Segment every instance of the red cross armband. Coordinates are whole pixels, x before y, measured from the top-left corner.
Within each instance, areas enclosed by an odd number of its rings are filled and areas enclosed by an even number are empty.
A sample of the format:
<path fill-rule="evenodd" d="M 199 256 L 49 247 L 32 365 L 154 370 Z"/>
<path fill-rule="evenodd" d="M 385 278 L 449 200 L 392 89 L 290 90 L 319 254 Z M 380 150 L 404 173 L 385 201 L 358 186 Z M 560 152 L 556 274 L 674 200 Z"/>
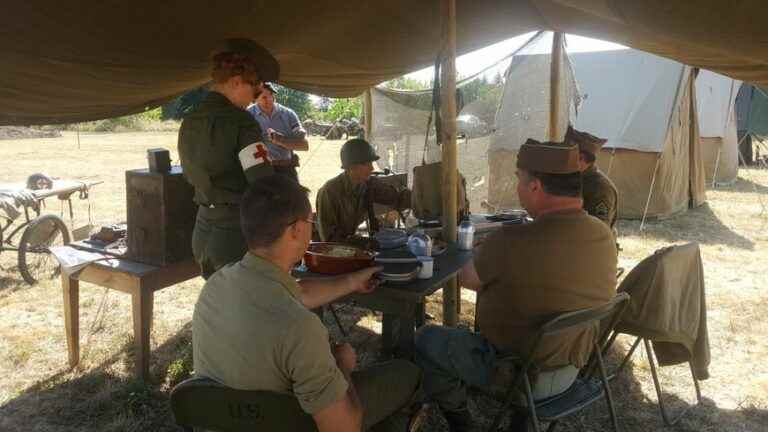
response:
<path fill-rule="evenodd" d="M 238 154 L 238 155 L 243 171 L 246 171 L 250 168 L 266 163 L 271 163 L 267 149 L 262 142 L 258 142 L 249 145 L 242 149 Z"/>

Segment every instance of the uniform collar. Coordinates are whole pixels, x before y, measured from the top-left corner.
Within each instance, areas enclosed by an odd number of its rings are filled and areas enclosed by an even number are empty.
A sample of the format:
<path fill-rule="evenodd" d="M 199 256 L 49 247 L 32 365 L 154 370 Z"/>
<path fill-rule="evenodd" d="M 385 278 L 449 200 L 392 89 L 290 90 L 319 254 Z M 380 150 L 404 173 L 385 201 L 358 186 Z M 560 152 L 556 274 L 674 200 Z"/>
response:
<path fill-rule="evenodd" d="M 598 171 L 598 168 L 596 164 L 594 162 L 591 166 L 584 171 L 584 174 L 590 174 L 594 173 Z"/>
<path fill-rule="evenodd" d="M 216 91 L 209 91 L 202 103 L 199 105 L 208 105 L 212 107 L 232 107 L 237 109 L 241 109 L 233 104 L 225 95 Z"/>
<path fill-rule="evenodd" d="M 579 215 L 586 214 L 586 211 L 582 209 L 577 209 L 567 209 L 550 212 L 540 216 L 535 219 L 536 222 L 543 219 L 552 218 L 567 217 Z"/>
<path fill-rule="evenodd" d="M 286 273 L 273 263 L 252 253 L 246 253 L 241 261 L 241 265 L 247 269 L 262 276 L 270 279 L 278 283 L 284 287 L 292 297 L 301 302 L 301 292 L 300 287 L 295 279 L 291 275 Z"/>

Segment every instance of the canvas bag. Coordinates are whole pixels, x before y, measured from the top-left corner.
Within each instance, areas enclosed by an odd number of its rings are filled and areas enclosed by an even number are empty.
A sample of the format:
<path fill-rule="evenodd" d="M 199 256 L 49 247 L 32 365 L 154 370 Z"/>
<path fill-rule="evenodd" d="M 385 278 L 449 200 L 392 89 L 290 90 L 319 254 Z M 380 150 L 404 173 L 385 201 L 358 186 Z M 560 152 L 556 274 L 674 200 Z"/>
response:
<path fill-rule="evenodd" d="M 434 116 L 435 135 L 440 138 L 441 120 L 439 113 L 440 87 L 440 56 L 435 63 L 435 72 L 432 99 L 432 109 L 428 118 L 427 129 L 422 157 L 422 164 L 413 168 L 412 210 L 416 218 L 423 220 L 438 220 L 443 216 L 442 175 L 442 161 L 426 163 L 426 159 L 429 131 L 432 126 Z M 457 173 L 458 177 L 457 206 L 457 216 L 459 221 L 467 213 L 469 208 L 466 190 L 466 181 L 462 173 Z M 461 110 L 463 103 L 461 92 L 457 90 L 457 111 Z"/>
<path fill-rule="evenodd" d="M 412 210 L 416 218 L 423 220 L 433 220 L 440 219 L 443 215 L 442 201 L 443 203 L 442 188 L 442 162 L 436 162 L 432 163 L 423 163 L 422 165 L 414 167 L 413 171 L 412 206 Z M 462 174 L 458 172 L 458 185 L 457 198 L 458 220 L 460 220 L 462 215 L 468 213 L 468 203 L 466 189 L 466 180 Z"/>

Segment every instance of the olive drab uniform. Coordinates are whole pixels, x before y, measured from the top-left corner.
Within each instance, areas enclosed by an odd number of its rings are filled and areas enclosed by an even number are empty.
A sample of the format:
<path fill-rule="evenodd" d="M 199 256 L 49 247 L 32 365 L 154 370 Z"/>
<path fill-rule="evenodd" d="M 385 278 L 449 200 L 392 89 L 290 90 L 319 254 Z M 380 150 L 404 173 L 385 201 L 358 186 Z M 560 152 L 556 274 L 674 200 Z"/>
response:
<path fill-rule="evenodd" d="M 317 414 L 345 396 L 349 385 L 331 352 L 328 331 L 320 319 L 302 304 L 301 289 L 296 279 L 273 263 L 248 252 L 235 264 L 226 265 L 206 282 L 196 303 L 192 321 L 193 335 L 193 361 L 196 375 L 210 378 L 226 386 L 247 390 L 263 390 L 294 395 L 303 411 L 309 414 Z M 409 414 L 404 410 L 410 403 L 421 399 L 420 388 L 421 370 L 407 360 L 399 359 L 369 366 L 353 372 L 350 377 L 363 404 L 363 430 L 384 431 L 405 431 Z"/>
<path fill-rule="evenodd" d="M 365 220 L 369 220 L 369 203 L 378 203 L 400 210 L 410 208 L 411 202 L 411 192 L 407 189 L 399 190 L 393 186 L 384 183 L 374 177 L 370 178 L 366 183 L 354 186 L 345 172 L 330 180 L 318 190 L 316 206 L 320 238 L 324 241 L 337 241 L 342 242 L 355 240 L 358 226 Z"/>
<path fill-rule="evenodd" d="M 594 165 L 582 173 L 582 182 L 583 208 L 591 215 L 603 221 L 614 231 L 617 218 L 618 198 L 618 192 L 613 182 Z"/>
<path fill-rule="evenodd" d="M 266 148 L 262 142 L 262 133 L 259 125 L 248 112 L 232 104 L 224 95 L 212 91 L 195 110 L 184 118 L 179 132 L 178 149 L 185 178 L 195 189 L 194 200 L 199 206 L 192 242 L 194 255 L 205 279 L 225 264 L 239 260 L 245 254 L 247 247 L 240 228 L 239 205 L 241 197 L 248 185 L 259 178 L 273 173 Z"/>

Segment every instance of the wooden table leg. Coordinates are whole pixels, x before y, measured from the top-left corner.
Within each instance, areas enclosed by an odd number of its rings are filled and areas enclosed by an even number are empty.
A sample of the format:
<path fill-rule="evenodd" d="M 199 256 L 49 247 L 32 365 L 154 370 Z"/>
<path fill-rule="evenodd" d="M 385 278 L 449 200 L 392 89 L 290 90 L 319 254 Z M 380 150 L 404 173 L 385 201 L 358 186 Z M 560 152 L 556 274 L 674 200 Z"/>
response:
<path fill-rule="evenodd" d="M 79 280 L 70 277 L 62 272 L 62 280 L 65 330 L 68 349 L 68 358 L 70 367 L 75 367 L 79 362 Z"/>
<path fill-rule="evenodd" d="M 132 292 L 132 307 L 135 347 L 135 363 L 138 376 L 145 381 L 149 381 L 150 345 L 150 341 L 153 307 L 153 290 L 139 281 L 137 281 L 136 286 Z"/>

